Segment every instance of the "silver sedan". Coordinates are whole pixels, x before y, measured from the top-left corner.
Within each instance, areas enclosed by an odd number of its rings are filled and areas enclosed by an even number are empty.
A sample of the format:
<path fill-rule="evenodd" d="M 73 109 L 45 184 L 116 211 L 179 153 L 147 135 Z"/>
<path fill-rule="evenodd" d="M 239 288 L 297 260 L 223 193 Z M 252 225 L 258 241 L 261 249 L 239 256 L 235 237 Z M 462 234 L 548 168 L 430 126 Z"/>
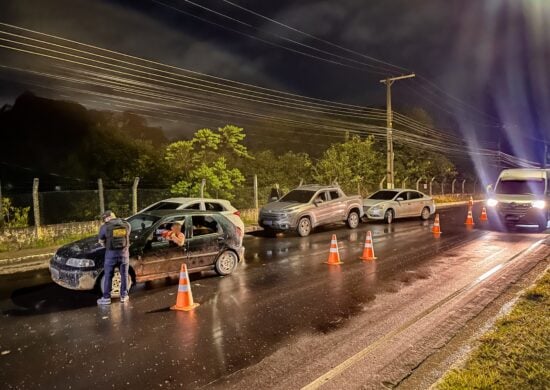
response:
<path fill-rule="evenodd" d="M 366 218 L 372 220 L 383 220 L 387 223 L 392 223 L 395 218 L 414 217 L 419 217 L 426 221 L 436 211 L 435 203 L 432 197 L 415 190 L 409 189 L 390 189 L 386 190 L 380 190 L 372 194 L 367 198 L 363 200 L 363 209 Z"/>

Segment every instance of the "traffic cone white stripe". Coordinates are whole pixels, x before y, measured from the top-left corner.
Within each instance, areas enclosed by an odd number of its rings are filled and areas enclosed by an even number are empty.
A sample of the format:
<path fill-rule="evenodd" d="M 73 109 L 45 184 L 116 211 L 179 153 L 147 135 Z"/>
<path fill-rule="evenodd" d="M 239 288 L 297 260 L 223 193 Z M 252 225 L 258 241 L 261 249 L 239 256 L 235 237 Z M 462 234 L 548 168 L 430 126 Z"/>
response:
<path fill-rule="evenodd" d="M 186 284 L 180 284 L 178 287 L 178 292 L 188 292 L 189 290 L 189 286 Z"/>

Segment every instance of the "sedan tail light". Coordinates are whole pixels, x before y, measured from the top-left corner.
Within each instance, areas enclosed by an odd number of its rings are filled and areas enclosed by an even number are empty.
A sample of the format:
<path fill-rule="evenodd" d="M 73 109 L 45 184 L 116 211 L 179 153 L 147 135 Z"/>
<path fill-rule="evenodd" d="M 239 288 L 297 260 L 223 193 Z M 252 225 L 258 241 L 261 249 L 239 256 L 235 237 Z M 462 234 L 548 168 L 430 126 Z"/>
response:
<path fill-rule="evenodd" d="M 236 210 L 233 214 L 239 217 L 241 216 L 241 212 L 238 210 Z"/>

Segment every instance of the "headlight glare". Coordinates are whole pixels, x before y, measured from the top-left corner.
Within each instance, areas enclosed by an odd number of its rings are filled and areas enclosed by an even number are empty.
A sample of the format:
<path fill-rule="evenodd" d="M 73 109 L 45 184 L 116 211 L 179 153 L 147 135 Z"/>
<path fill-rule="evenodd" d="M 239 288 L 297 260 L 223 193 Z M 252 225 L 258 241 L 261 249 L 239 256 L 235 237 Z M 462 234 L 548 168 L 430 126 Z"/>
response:
<path fill-rule="evenodd" d="M 95 266 L 95 262 L 93 260 L 89 259 L 73 258 L 69 258 L 67 261 L 66 265 L 74 267 L 84 268 L 87 267 L 93 267 Z"/>
<path fill-rule="evenodd" d="M 488 199 L 486 203 L 487 205 L 487 206 L 491 207 L 495 207 L 498 203 L 499 202 L 495 199 L 492 198 Z"/>
<path fill-rule="evenodd" d="M 543 200 L 538 200 L 532 203 L 532 207 L 539 209 L 544 209 L 546 206 L 546 202 Z"/>

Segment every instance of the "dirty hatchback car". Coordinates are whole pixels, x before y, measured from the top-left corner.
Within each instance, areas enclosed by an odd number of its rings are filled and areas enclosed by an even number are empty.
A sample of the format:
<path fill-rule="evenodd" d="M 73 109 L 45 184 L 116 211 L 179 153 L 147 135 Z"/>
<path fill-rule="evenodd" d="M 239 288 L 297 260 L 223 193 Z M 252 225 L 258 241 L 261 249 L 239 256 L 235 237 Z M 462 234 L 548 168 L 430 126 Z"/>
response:
<path fill-rule="evenodd" d="M 182 263 L 186 263 L 190 273 L 214 269 L 219 275 L 227 275 L 233 272 L 244 256 L 243 237 L 244 232 L 222 214 L 187 210 L 157 210 L 133 215 L 128 221 L 132 227 L 131 236 L 129 276 L 129 285 L 166 277 L 178 276 Z M 89 290 L 98 287 L 103 288 L 104 249 L 98 242 L 97 235 L 61 247 L 50 260 L 50 272 L 53 281 L 66 288 L 77 290 Z M 163 239 L 162 233 L 171 228 L 172 223 L 181 223 L 186 237 L 185 244 L 181 247 Z M 119 295 L 120 287 L 120 275 L 117 269 L 113 279 L 113 296 Z"/>

